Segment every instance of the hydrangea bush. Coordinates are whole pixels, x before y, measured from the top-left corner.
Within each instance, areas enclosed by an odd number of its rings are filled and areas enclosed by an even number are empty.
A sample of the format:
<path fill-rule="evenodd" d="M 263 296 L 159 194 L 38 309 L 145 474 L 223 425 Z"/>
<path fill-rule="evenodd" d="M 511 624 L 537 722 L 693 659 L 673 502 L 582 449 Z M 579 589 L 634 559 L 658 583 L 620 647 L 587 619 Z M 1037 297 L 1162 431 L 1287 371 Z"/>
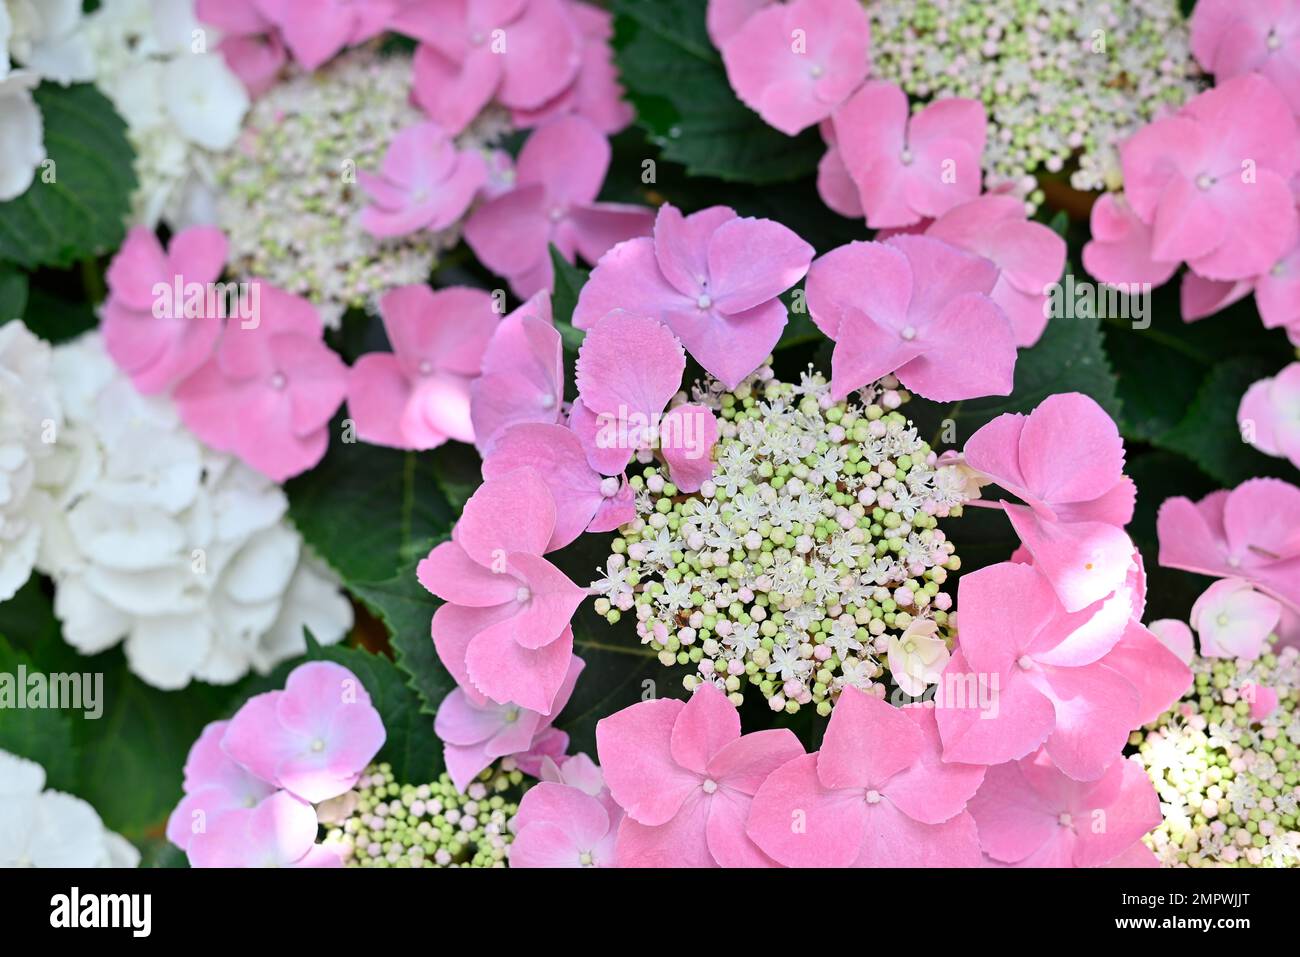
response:
<path fill-rule="evenodd" d="M 1300 867 L 1300 2 L 1052 0 L 318 0 L 0 0 L 0 863 L 13 867 Z"/>

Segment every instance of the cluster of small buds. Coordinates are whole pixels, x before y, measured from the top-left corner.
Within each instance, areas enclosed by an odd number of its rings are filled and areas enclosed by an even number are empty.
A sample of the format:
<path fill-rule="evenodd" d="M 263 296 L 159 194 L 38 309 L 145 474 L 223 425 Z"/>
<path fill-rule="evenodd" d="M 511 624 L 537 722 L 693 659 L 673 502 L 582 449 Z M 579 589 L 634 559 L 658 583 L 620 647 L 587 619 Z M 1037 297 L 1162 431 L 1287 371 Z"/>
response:
<path fill-rule="evenodd" d="M 909 397 L 891 376 L 862 391 L 861 402 L 833 401 L 825 378 L 809 369 L 798 386 L 778 381 L 767 364 L 730 393 L 715 381 L 695 388 L 692 400 L 712 406 L 721 419 L 713 478 L 696 493 L 682 494 L 661 469 L 649 463 L 629 480 L 636 493 L 637 518 L 620 529 L 601 580 L 593 584 L 597 611 L 614 624 L 626 611 L 635 613 L 638 636 L 668 665 L 692 666 L 683 683 L 689 689 L 711 681 L 739 705 L 746 685 L 757 688 L 772 709 L 792 713 L 811 705 L 824 717 L 846 685 L 884 696 L 892 642 L 910 656 L 918 633 L 950 644 L 955 631 L 952 596 L 942 587 L 961 562 L 937 520 L 960 515 L 968 494 L 959 468 L 942 463 L 898 409 Z"/>
<path fill-rule="evenodd" d="M 325 843 L 338 849 L 347 867 L 505 867 L 513 837 L 511 826 L 524 785 L 524 775 L 507 757 L 495 767 L 483 770 L 461 795 L 445 772 L 432 784 L 397 784 L 389 764 L 372 765 L 362 776 L 349 802 L 350 814 L 326 834 Z"/>
<path fill-rule="evenodd" d="M 1025 199 L 1031 213 L 1044 199 L 1034 176 L 1040 168 L 1055 174 L 1077 157 L 1070 184 L 1080 190 L 1119 189 L 1118 143 L 1166 109 L 1175 108 L 1198 91 L 1199 71 L 1190 54 L 1188 30 L 1177 0 L 939 0 L 868 0 L 866 6 L 872 21 L 873 72 L 900 85 L 914 98 L 965 97 L 982 101 L 989 116 L 989 136 L 984 158 L 987 190 L 1006 189 Z"/>
<path fill-rule="evenodd" d="M 394 134 L 426 119 L 410 101 L 412 66 L 410 56 L 382 53 L 373 44 L 345 54 L 315 73 L 300 73 L 275 86 L 253 105 L 237 144 L 218 160 L 218 221 L 231 242 L 231 271 L 242 277 L 257 277 L 314 302 L 329 326 L 335 326 L 347 308 L 368 308 L 391 287 L 426 282 L 440 250 L 456 244 L 460 232 L 454 227 L 442 233 L 421 232 L 394 239 L 376 239 L 358 226 L 357 218 L 369 199 L 358 183 L 357 170 L 378 171 Z M 507 129 L 493 113 L 457 139 L 462 146 L 484 147 Z"/>
<path fill-rule="evenodd" d="M 1300 867 L 1300 654 L 1295 647 L 1267 651 L 1254 661 L 1199 657 L 1193 664 L 1195 686 L 1174 708 L 1145 730 L 1134 732 L 1131 739 L 1158 792 L 1164 821 L 1145 840 L 1165 866 L 1237 866 Z M 1265 716 L 1256 718 L 1255 703 L 1259 694 L 1277 695 L 1277 705 Z"/>

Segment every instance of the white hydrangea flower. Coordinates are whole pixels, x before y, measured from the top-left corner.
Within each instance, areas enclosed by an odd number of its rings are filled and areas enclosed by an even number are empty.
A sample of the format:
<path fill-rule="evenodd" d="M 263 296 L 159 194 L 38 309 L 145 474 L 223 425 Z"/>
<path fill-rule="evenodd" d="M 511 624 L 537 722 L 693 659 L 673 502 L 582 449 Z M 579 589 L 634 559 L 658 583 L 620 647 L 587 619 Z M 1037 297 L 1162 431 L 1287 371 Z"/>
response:
<path fill-rule="evenodd" d="M 286 522 L 287 498 L 277 485 L 229 456 L 209 450 L 184 427 L 170 398 L 140 396 L 107 357 L 100 337 L 93 333 L 55 350 L 54 371 L 66 415 L 55 455 L 41 473 L 52 502 L 46 514 L 38 566 L 56 582 L 55 610 L 68 643 L 90 655 L 123 641 L 128 664 L 146 682 L 165 689 L 182 688 L 194 679 L 217 683 L 232 683 L 252 669 L 264 673 L 281 661 L 305 651 L 304 626 L 325 645 L 340 640 L 352 624 L 352 610 L 331 573 L 306 553 L 300 535 Z"/>
<path fill-rule="evenodd" d="M 28 580 L 37 556 L 40 539 L 41 492 L 36 488 L 38 464 L 51 455 L 60 413 L 51 371 L 51 349 L 17 320 L 0 324 L 0 602 L 9 599 Z"/>
<path fill-rule="evenodd" d="M 212 169 L 213 154 L 231 148 L 250 105 L 247 92 L 216 51 L 216 31 L 198 27 L 193 12 L 193 0 L 106 0 L 86 19 L 86 31 L 92 48 L 96 81 L 127 124 L 129 137 L 136 152 L 136 172 L 140 182 L 133 209 L 134 222 L 152 227 L 162 220 L 177 228 L 214 221 L 215 178 Z"/>
<path fill-rule="evenodd" d="M 132 868 L 139 865 L 140 853 L 121 836 L 106 829 L 97 812 L 86 801 L 64 793 L 45 789 L 45 774 L 41 765 L 0 750 L 0 868 L 28 867 Z"/>

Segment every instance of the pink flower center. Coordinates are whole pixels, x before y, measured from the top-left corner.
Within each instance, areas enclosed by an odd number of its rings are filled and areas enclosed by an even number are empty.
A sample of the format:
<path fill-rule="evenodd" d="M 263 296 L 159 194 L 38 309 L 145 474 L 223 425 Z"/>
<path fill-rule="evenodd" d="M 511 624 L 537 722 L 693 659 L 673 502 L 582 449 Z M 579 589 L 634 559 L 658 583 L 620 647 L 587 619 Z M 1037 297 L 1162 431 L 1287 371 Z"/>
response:
<path fill-rule="evenodd" d="M 551 394 L 548 393 L 540 396 L 539 403 L 542 409 L 550 409 L 554 407 L 556 403 L 555 397 Z"/>
<path fill-rule="evenodd" d="M 270 379 L 270 386 L 277 391 L 283 391 L 287 385 L 287 377 L 281 372 L 275 372 Z"/>
<path fill-rule="evenodd" d="M 706 779 L 701 786 L 705 794 L 712 794 L 716 792 L 718 787 L 717 783 L 711 779 Z"/>
<path fill-rule="evenodd" d="M 711 297 L 706 293 L 702 293 L 697 299 L 697 307 L 702 310 L 711 309 L 712 303 Z"/>
<path fill-rule="evenodd" d="M 1060 826 L 1068 828 L 1073 826 L 1072 818 L 1071 814 L 1064 812 L 1060 814 L 1058 819 Z"/>
<path fill-rule="evenodd" d="M 1213 187 L 1215 181 L 1208 173 L 1202 173 L 1195 180 L 1197 187 L 1203 191 L 1207 191 Z"/>
<path fill-rule="evenodd" d="M 881 799 L 880 793 L 876 790 L 872 789 L 867 791 L 865 797 L 866 803 L 873 805 L 879 803 Z"/>
<path fill-rule="evenodd" d="M 900 155 L 900 162 L 904 165 L 909 166 L 913 163 L 914 157 L 910 149 L 904 148 Z"/>
<path fill-rule="evenodd" d="M 617 494 L 619 487 L 619 480 L 615 477 L 605 477 L 600 484 L 600 490 L 602 497 L 609 498 Z"/>
<path fill-rule="evenodd" d="M 1271 29 L 1267 37 L 1266 42 L 1268 49 L 1273 50 L 1279 49 L 1283 45 L 1280 37 L 1275 30 Z"/>
<path fill-rule="evenodd" d="M 1018 666 L 1023 670 L 1027 670 L 1031 668 L 1033 664 L 1032 658 L 1026 654 L 1019 657 L 1017 661 Z"/>
<path fill-rule="evenodd" d="M 917 335 L 917 331 L 914 326 L 909 325 L 902 330 L 900 334 L 903 339 L 907 341 L 911 341 L 915 339 Z"/>
<path fill-rule="evenodd" d="M 566 211 L 564 207 L 558 205 L 551 208 L 549 212 L 550 219 L 554 222 L 558 222 L 564 218 L 566 214 Z"/>
<path fill-rule="evenodd" d="M 529 600 L 531 596 L 531 590 L 526 586 L 522 585 L 517 588 L 516 595 L 516 600 L 519 602 L 525 602 Z"/>
<path fill-rule="evenodd" d="M 325 748 L 325 743 L 322 739 L 318 738 L 311 743 L 311 750 L 318 753 L 323 751 Z"/>

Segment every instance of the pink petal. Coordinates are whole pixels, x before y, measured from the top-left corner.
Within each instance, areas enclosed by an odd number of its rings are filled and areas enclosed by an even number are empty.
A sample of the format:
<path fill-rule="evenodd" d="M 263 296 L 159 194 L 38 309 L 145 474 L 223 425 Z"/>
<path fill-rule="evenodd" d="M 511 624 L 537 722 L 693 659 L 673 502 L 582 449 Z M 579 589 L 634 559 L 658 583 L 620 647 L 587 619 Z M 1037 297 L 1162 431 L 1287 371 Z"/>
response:
<path fill-rule="evenodd" d="M 462 546 L 455 542 L 443 542 L 435 547 L 426 558 L 419 563 L 417 574 L 422 586 L 443 600 L 470 607 L 485 608 L 515 602 L 520 583 L 510 575 L 504 574 L 505 564 L 501 564 L 500 571 L 494 571 L 491 563 L 484 565 L 473 560 Z"/>
<path fill-rule="evenodd" d="M 475 562 L 487 568 L 503 568 L 506 554 L 518 552 L 541 556 L 554 530 L 556 511 L 554 501 L 543 479 L 534 469 L 519 469 L 508 478 L 485 481 L 466 503 L 462 516 L 455 526 L 453 536 Z"/>
<path fill-rule="evenodd" d="M 926 742 L 924 734 L 917 724 L 898 708 L 854 688 L 846 687 L 838 700 L 827 728 L 817 763 L 818 779 L 828 788 L 855 788 L 880 790 L 893 777 L 914 764 Z"/>
<path fill-rule="evenodd" d="M 691 696 L 675 720 L 670 739 L 670 749 L 673 760 L 684 769 L 706 776 L 709 764 L 716 753 L 729 743 L 740 738 L 740 719 L 736 708 L 723 693 L 711 684 L 703 683 Z"/>
<path fill-rule="evenodd" d="M 1032 677 L 1041 692 L 1051 700 L 1055 710 L 1055 728 L 1047 738 L 1045 746 L 1053 761 L 1065 774 L 1077 780 L 1095 780 L 1119 755 L 1130 731 L 1138 725 L 1140 698 L 1137 689 L 1119 672 L 1100 663 L 1076 668 L 1043 667 L 1041 677 Z"/>
<path fill-rule="evenodd" d="M 655 319 L 627 313 L 606 315 L 594 324 L 583 341 L 576 366 L 577 387 L 584 406 L 597 415 L 625 419 L 637 415 L 647 417 L 660 413 L 680 387 L 685 361 L 681 345 L 667 328 Z"/>
<path fill-rule="evenodd" d="M 509 619 L 484 629 L 471 638 L 465 654 L 465 667 L 472 684 L 479 692 L 500 703 L 512 703 L 545 715 L 551 714 L 556 700 L 564 684 L 573 650 L 572 629 L 566 628 L 557 639 L 535 650 L 524 647 L 516 640 L 514 621 Z"/>
<path fill-rule="evenodd" d="M 701 793 L 701 776 L 679 765 L 672 754 L 674 726 L 687 705 L 674 699 L 657 699 L 636 704 L 601 720 L 596 728 L 599 759 L 607 784 L 615 799 L 627 812 L 630 819 L 651 827 L 665 824 L 677 814 L 691 793 Z"/>
<path fill-rule="evenodd" d="M 928 707 L 907 707 L 899 710 L 922 731 L 923 741 L 912 764 L 890 778 L 882 790 L 883 795 L 904 814 L 921 823 L 940 824 L 965 810 L 967 802 L 979 788 L 985 774 L 985 766 L 943 761 L 943 749 L 934 710 Z"/>
<path fill-rule="evenodd" d="M 521 185 L 537 183 L 544 186 L 549 201 L 563 208 L 572 205 L 584 205 L 594 202 L 604 181 L 611 157 L 609 142 L 591 122 L 578 116 L 571 115 L 554 120 L 534 131 L 528 138 L 519 154 L 516 167 L 517 182 Z"/>
<path fill-rule="evenodd" d="M 858 856 L 866 826 L 867 808 L 861 789 L 838 790 L 824 787 L 818 772 L 819 756 L 815 753 L 795 758 L 770 774 L 754 796 L 747 825 L 747 834 L 764 852 L 780 863 L 792 867 L 846 867 Z"/>
<path fill-rule="evenodd" d="M 942 824 L 934 825 L 917 822 L 886 800 L 867 808 L 865 832 L 860 851 L 853 867 L 913 867 L 942 868 L 979 866 L 980 853 L 977 829 L 970 815 L 963 812 Z"/>
<path fill-rule="evenodd" d="M 702 405 L 684 404 L 672 408 L 663 417 L 660 427 L 660 450 L 669 468 L 670 478 L 681 492 L 696 492 L 704 482 L 714 475 L 712 452 L 719 435 L 718 424 L 712 411 Z"/>
<path fill-rule="evenodd" d="M 1103 664 L 1124 676 L 1139 692 L 1139 708 L 1137 718 L 1139 724 L 1151 723 L 1168 710 L 1188 691 L 1192 683 L 1192 673 L 1185 663 L 1151 631 L 1135 621 L 1130 623 L 1122 639 L 1102 660 Z M 1190 652 L 1190 631 L 1188 636 Z"/>
<path fill-rule="evenodd" d="M 698 788 L 685 798 L 677 812 L 663 824 L 650 826 L 640 823 L 630 815 L 623 820 L 618 833 L 617 854 L 620 867 L 649 868 L 669 867 L 680 868 L 711 868 L 719 866 L 710 851 L 707 835 L 712 816 L 710 810 L 717 798 L 706 797 Z"/>

